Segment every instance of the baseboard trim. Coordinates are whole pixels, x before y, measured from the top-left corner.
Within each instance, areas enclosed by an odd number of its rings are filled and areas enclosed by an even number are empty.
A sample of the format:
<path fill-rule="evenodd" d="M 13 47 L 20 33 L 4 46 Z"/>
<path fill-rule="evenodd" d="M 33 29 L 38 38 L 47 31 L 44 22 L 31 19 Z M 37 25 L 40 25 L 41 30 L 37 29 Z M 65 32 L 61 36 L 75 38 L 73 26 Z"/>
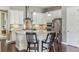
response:
<path fill-rule="evenodd" d="M 77 45 L 70 44 L 66 42 L 60 42 L 63 44 L 75 47 L 79 48 L 79 46 Z"/>
<path fill-rule="evenodd" d="M 63 44 L 68 45 L 66 42 L 60 42 Z"/>

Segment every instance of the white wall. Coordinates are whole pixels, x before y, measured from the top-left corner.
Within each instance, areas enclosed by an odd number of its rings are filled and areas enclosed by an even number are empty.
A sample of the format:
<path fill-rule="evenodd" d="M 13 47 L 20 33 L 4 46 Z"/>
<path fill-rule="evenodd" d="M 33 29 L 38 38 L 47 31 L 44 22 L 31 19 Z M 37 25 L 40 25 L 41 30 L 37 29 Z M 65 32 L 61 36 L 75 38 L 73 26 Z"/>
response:
<path fill-rule="evenodd" d="M 71 45 L 79 47 L 79 26 L 78 28 L 79 24 L 79 7 L 77 6 L 73 7 L 75 6 L 71 7 L 70 7 L 66 9 L 67 11 L 66 16 L 67 14 L 66 20 L 67 18 L 67 23 L 66 24 L 67 28 L 66 33 L 67 31 L 67 43 Z"/>
<path fill-rule="evenodd" d="M 62 7 L 62 42 L 66 42 L 66 7 Z"/>
<path fill-rule="evenodd" d="M 62 17 L 62 38 L 64 43 L 65 41 L 65 44 L 74 46 L 79 47 L 79 26 L 78 28 L 79 24 L 79 16 L 78 18 L 79 12 L 79 7 L 77 6 L 78 7 L 74 6 L 76 7 L 73 6 L 71 7 L 63 7 L 62 10 L 63 14 L 62 15 L 63 19 Z"/>

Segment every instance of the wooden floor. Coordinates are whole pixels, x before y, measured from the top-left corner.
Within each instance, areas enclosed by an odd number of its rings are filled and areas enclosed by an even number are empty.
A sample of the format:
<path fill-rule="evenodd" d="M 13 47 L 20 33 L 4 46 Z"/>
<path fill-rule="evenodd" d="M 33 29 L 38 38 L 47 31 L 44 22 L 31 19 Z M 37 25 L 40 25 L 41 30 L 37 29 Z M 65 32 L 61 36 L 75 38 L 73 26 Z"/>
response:
<path fill-rule="evenodd" d="M 15 43 L 11 44 L 8 44 L 7 49 L 6 51 L 9 52 L 17 52 L 17 50 L 15 46 Z"/>
<path fill-rule="evenodd" d="M 16 50 L 15 43 L 10 43 L 12 44 L 8 44 L 7 47 L 6 52 L 26 52 L 25 50 L 21 51 L 19 51 L 17 48 Z"/>
<path fill-rule="evenodd" d="M 79 52 L 79 48 L 67 45 L 62 45 L 62 48 L 60 45 L 58 50 L 58 47 L 56 47 L 56 52 Z M 15 43 L 11 44 L 8 44 L 7 47 L 6 49 L 5 47 L 6 51 L 7 52 L 27 52 L 25 51 L 18 51 L 15 46 Z M 53 49 L 51 47 L 50 52 L 53 52 Z M 4 52 L 3 50 L 2 52 Z"/>

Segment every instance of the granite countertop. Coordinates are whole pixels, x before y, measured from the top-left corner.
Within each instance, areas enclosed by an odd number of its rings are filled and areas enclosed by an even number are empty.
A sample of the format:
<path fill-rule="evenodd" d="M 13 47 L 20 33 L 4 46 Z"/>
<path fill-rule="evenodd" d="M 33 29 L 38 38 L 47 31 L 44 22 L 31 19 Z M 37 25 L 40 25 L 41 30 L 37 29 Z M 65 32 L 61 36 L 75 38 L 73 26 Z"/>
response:
<path fill-rule="evenodd" d="M 38 34 L 36 35 L 45 35 L 46 37 L 47 33 L 53 32 L 55 31 L 51 31 L 43 30 L 17 30 L 15 31 L 16 33 L 25 34 L 27 32 L 34 32 Z"/>

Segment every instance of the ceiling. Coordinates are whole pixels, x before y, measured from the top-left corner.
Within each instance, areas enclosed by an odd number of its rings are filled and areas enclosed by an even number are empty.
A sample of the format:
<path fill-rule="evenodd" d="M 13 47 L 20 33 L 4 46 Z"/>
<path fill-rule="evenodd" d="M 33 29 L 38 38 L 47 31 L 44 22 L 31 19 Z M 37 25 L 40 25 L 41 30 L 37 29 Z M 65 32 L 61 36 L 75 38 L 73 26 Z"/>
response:
<path fill-rule="evenodd" d="M 30 9 L 30 12 L 34 12 L 32 11 L 38 12 L 42 12 L 43 13 L 51 11 L 57 10 L 61 9 L 61 6 L 26 6 L 26 15 L 27 17 L 27 13 Z"/>
<path fill-rule="evenodd" d="M 53 11 L 56 10 L 61 9 L 61 6 L 51 6 L 43 8 L 43 12 Z"/>
<path fill-rule="evenodd" d="M 34 6 L 37 7 L 42 8 L 43 9 L 48 8 L 53 6 Z"/>
<path fill-rule="evenodd" d="M 61 9 L 61 6 L 34 6 L 32 7 L 40 8 L 44 11 L 41 12 L 46 12 L 56 10 Z"/>

